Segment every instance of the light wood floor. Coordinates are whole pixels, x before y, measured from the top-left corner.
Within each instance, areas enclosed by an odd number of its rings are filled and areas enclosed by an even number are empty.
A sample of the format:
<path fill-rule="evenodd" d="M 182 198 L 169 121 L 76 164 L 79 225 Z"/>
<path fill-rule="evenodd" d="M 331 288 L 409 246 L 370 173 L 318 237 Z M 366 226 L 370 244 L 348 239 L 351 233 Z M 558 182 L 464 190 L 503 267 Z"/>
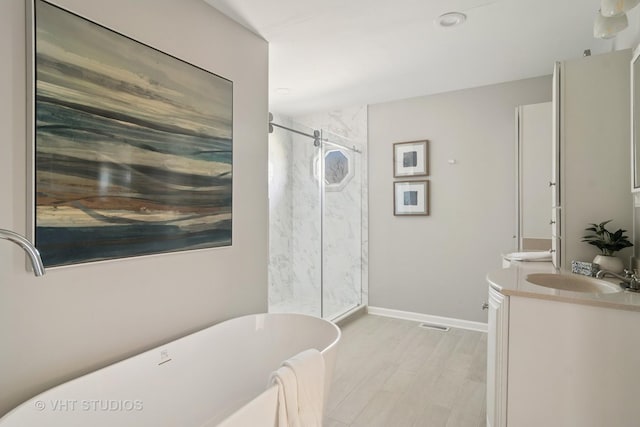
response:
<path fill-rule="evenodd" d="M 417 322 L 400 320 L 370 315 L 365 315 L 341 328 L 343 333 L 326 412 L 325 427 L 365 426 L 398 427 L 410 426 L 449 427 L 476 427 L 485 426 L 486 388 L 486 334 L 458 329 L 443 332 L 419 327 Z"/>

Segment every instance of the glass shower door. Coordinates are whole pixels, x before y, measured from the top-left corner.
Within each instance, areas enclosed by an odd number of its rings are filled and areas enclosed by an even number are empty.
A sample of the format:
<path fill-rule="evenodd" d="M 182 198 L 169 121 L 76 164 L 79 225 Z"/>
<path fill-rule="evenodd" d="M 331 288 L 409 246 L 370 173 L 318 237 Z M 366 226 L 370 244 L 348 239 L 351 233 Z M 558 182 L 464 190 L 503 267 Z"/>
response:
<path fill-rule="evenodd" d="M 362 284 L 362 202 L 363 193 L 362 188 L 363 180 L 362 149 L 360 145 L 346 139 L 322 130 L 322 149 L 324 161 L 321 169 L 324 177 L 322 197 L 322 316 L 327 319 L 334 319 L 361 304 Z"/>

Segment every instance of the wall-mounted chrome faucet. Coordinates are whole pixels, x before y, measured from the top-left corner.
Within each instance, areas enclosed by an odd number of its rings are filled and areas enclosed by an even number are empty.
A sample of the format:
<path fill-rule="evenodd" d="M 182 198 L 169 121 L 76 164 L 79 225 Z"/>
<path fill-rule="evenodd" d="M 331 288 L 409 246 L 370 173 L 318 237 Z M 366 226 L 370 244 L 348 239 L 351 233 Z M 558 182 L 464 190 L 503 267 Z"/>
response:
<path fill-rule="evenodd" d="M 31 242 L 23 236 L 14 232 L 8 230 L 0 229 L 0 239 L 8 240 L 19 245 L 26 252 L 30 259 L 35 276 L 39 277 L 44 275 L 45 271 L 39 252 Z"/>

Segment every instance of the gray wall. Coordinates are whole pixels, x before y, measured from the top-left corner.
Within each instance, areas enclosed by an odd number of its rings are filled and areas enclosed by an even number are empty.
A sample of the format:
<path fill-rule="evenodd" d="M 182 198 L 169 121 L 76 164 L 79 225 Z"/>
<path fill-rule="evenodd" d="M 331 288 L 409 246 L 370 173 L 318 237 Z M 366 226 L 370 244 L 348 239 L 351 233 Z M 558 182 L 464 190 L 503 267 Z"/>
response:
<path fill-rule="evenodd" d="M 551 101 L 551 76 L 537 78 L 369 106 L 369 232 L 370 244 L 369 267 L 369 304 L 373 306 L 473 321 L 486 322 L 486 314 L 480 309 L 487 295 L 486 272 L 501 266 L 500 254 L 515 249 L 515 129 L 514 118 L 516 105 Z M 430 139 L 431 215 L 426 217 L 393 217 L 393 143 L 420 139 Z M 448 159 L 455 159 L 457 163 L 450 166 Z"/>
<path fill-rule="evenodd" d="M 200 0 L 112 0 L 108 1 L 58 0 L 58 4 L 131 37 L 230 79 L 234 82 L 234 226 L 232 247 L 132 259 L 57 269 L 38 280 L 25 271 L 25 254 L 16 246 L 0 240 L 0 414 L 40 391 L 68 379 L 228 318 L 267 310 L 267 102 L 268 47 L 266 42 L 231 21 Z M 0 130 L 0 227 L 26 233 L 26 199 L 27 159 L 26 155 L 25 0 L 1 0 L 0 10 Z"/>

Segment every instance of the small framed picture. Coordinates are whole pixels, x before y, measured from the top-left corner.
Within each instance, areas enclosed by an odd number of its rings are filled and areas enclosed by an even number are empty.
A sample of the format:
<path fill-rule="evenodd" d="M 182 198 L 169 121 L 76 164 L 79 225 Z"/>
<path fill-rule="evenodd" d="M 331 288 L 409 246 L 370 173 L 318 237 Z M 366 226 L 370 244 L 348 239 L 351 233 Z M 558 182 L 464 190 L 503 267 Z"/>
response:
<path fill-rule="evenodd" d="M 394 177 L 426 176 L 429 174 L 428 165 L 428 140 L 421 140 L 423 141 L 403 142 L 393 144 L 394 148 Z"/>
<path fill-rule="evenodd" d="M 425 216 L 429 215 L 429 181 L 406 181 L 394 183 L 394 215 L 398 216 L 403 215 L 420 215 Z"/>

